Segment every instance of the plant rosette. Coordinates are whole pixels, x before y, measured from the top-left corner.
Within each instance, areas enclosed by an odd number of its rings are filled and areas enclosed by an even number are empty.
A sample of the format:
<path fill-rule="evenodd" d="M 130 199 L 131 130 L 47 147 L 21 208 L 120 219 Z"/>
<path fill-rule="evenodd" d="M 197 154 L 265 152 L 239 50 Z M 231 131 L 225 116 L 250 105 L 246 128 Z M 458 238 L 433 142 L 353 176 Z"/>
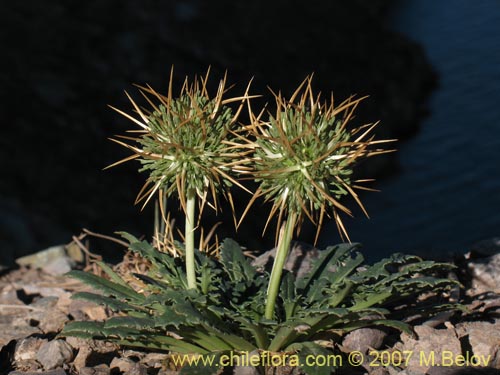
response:
<path fill-rule="evenodd" d="M 93 287 L 97 291 L 76 293 L 73 297 L 106 306 L 117 314 L 104 321 L 68 322 L 61 335 L 108 340 L 127 346 L 166 351 L 176 355 L 196 355 L 220 359 L 223 354 L 261 352 L 292 354 L 302 361 L 309 355 L 326 355 L 338 352 L 337 344 L 344 334 L 365 326 L 381 326 L 412 333 L 404 314 L 427 316 L 460 306 L 430 299 L 420 300 L 418 296 L 427 292 L 439 297 L 458 283 L 438 275 L 453 267 L 448 264 L 425 261 L 417 257 L 396 254 L 372 265 L 365 265 L 357 244 L 344 243 L 320 251 L 308 274 L 300 278 L 282 269 L 292 237 L 306 216 L 320 228 L 325 215 L 331 214 L 338 225 L 340 233 L 348 236 L 338 212 L 351 213 L 339 200 L 349 194 L 363 207 L 355 192 L 361 181 L 352 181 L 352 168 L 362 159 L 388 151 L 375 148 L 381 141 L 374 141 L 370 133 L 375 124 L 352 129 L 347 126 L 360 99 L 347 101 L 335 108 L 332 101 L 323 104 L 312 92 L 310 76 L 303 82 L 288 101 L 276 94 L 276 113 L 263 120 L 265 110 L 256 116 L 248 103 L 251 124 L 235 129 L 243 100 L 250 104 L 248 90 L 243 97 L 223 99 L 225 79 L 221 81 L 217 95 L 211 100 L 206 88 L 208 76 L 189 85 L 187 79 L 178 98 L 173 97 L 171 83 L 166 97 L 147 87 L 140 90 L 154 110 L 146 111 L 131 100 L 139 119 L 117 110 L 141 127 L 138 137 L 123 137 L 135 144 L 114 140 L 133 151 L 133 155 L 117 163 L 138 159 L 149 177 L 137 200 L 148 202 L 157 191 L 162 199 L 176 194 L 186 215 L 185 244 L 175 243 L 186 256 L 175 256 L 127 233 L 119 233 L 128 241 L 130 251 L 147 261 L 147 272 L 131 274 L 141 285 L 140 289 L 104 263 L 99 263 L 107 277 L 99 277 L 91 273 L 74 270 L 68 275 Z M 253 266 L 235 241 L 227 239 L 221 243 L 217 258 L 194 248 L 193 238 L 196 202 L 201 212 L 206 203 L 217 209 L 217 194 L 226 194 L 231 199 L 227 188 L 234 184 L 241 186 L 238 175 L 255 180 L 259 185 L 243 215 L 259 196 L 273 203 L 269 217 L 278 216 L 278 249 L 271 273 Z M 217 373 L 221 367 L 197 361 L 198 365 L 184 365 L 180 373 Z M 322 366 L 306 365 L 300 369 L 307 374 L 328 374 L 332 369 Z M 225 104 L 240 101 L 240 106 L 234 114 Z M 161 104 L 155 105 L 149 96 L 156 98 Z M 393 309 L 404 304 L 406 309 Z"/>
<path fill-rule="evenodd" d="M 196 250 L 195 255 L 199 289 L 187 289 L 184 259 L 180 257 L 175 258 L 128 234 L 120 233 L 129 242 L 131 250 L 151 263 L 148 274 L 133 274 L 143 285 L 140 291 L 135 289 L 107 265 L 100 263 L 107 277 L 103 278 L 87 272 L 73 270 L 69 275 L 93 287 L 98 293 L 83 292 L 75 294 L 73 298 L 86 300 L 109 307 L 117 314 L 103 322 L 85 321 L 68 323 L 60 335 L 107 340 L 126 346 L 168 351 L 179 358 L 183 355 L 198 355 L 218 361 L 223 354 L 263 352 L 293 354 L 303 363 L 309 355 L 326 356 L 335 353 L 341 355 L 336 345 L 344 334 L 356 329 L 369 326 L 383 326 L 411 333 L 410 326 L 404 322 L 405 314 L 431 316 L 441 311 L 457 307 L 452 304 L 437 304 L 433 301 L 419 301 L 418 295 L 431 292 L 437 296 L 455 286 L 457 282 L 434 276 L 450 269 L 451 265 L 422 260 L 417 257 L 397 254 L 372 265 L 364 265 L 358 244 L 341 244 L 321 251 L 308 275 L 297 280 L 291 272 L 285 272 L 276 306 L 276 320 L 265 319 L 266 288 L 270 275 L 255 268 L 235 241 L 227 239 L 221 243 L 220 257 L 216 259 Z M 197 366 L 184 365 L 182 373 L 197 372 L 203 367 L 204 373 L 216 373 L 219 369 L 217 365 L 207 366 L 200 360 Z M 308 374 L 325 374 L 325 367 L 305 366 L 301 369 Z M 390 307 L 407 304 L 406 309 L 394 311 Z"/>

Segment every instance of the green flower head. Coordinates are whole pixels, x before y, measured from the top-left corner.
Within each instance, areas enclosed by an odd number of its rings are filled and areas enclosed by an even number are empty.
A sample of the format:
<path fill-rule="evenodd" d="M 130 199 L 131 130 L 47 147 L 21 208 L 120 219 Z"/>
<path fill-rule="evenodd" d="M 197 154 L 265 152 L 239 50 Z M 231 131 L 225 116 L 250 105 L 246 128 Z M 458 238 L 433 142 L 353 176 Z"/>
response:
<path fill-rule="evenodd" d="M 139 90 L 152 108 L 148 110 L 140 108 L 128 94 L 127 95 L 134 108 L 138 118 L 132 116 L 116 108 L 111 107 L 138 125 L 141 129 L 129 131 L 137 135 L 136 137 L 122 136 L 117 137 L 132 142 L 131 144 L 118 139 L 111 139 L 117 143 L 133 151 L 132 155 L 112 165 L 135 159 L 139 160 L 142 166 L 139 171 L 149 172 L 149 177 L 137 197 L 136 202 L 144 201 L 144 206 L 159 191 L 161 200 L 163 196 L 169 197 L 177 192 L 182 208 L 186 211 L 186 196 L 197 195 L 200 203 L 200 216 L 205 203 L 217 210 L 219 192 L 227 196 L 232 205 L 232 199 L 228 189 L 232 184 L 241 185 L 232 177 L 233 173 L 246 169 L 246 151 L 242 150 L 234 140 L 239 136 L 233 129 L 243 105 L 243 101 L 249 98 L 246 92 L 243 97 L 223 98 L 225 94 L 226 76 L 220 81 L 216 95 L 211 98 L 207 90 L 208 72 L 205 77 L 195 77 L 192 83 L 186 77 L 178 98 L 172 95 L 172 73 L 170 80 L 168 95 L 164 97 L 149 86 L 143 87 L 139 86 Z M 235 113 L 228 105 L 233 102 L 242 102 Z"/>
<path fill-rule="evenodd" d="M 375 141 L 370 133 L 377 124 L 369 124 L 354 129 L 347 126 L 358 104 L 363 98 L 352 100 L 352 97 L 335 107 L 333 97 L 327 102 L 320 101 L 320 95 L 314 96 L 311 84 L 312 76 L 309 76 L 298 88 L 288 101 L 279 94 L 273 93 L 276 103 L 276 112 L 269 114 L 267 121 L 262 120 L 263 111 L 259 116 L 252 116 L 252 123 L 249 129 L 255 138 L 254 167 L 252 177 L 260 184 L 253 198 L 264 196 L 265 200 L 274 202 L 267 221 L 278 214 L 278 229 L 286 216 L 295 215 L 299 223 L 306 217 L 317 226 L 317 238 L 325 215 L 333 215 L 342 237 L 349 238 L 338 212 L 352 215 L 351 210 L 339 202 L 343 196 L 351 195 L 366 214 L 366 211 L 354 189 L 368 189 L 358 184 L 369 180 L 353 180 L 353 167 L 360 161 L 368 157 L 390 151 L 372 148 L 372 146 L 386 141 Z"/>

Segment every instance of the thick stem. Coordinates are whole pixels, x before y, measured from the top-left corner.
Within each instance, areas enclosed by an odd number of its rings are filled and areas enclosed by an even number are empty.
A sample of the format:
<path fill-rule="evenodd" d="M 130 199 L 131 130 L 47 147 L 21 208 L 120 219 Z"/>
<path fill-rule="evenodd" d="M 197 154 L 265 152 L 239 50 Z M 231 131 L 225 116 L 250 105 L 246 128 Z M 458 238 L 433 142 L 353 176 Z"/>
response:
<path fill-rule="evenodd" d="M 196 199 L 195 195 L 192 191 L 188 191 L 187 197 L 186 208 L 185 235 L 185 255 L 186 271 L 188 287 L 190 289 L 196 289 L 195 259 L 194 252 L 194 233 L 195 211 L 195 207 Z"/>
<path fill-rule="evenodd" d="M 282 224 L 278 247 L 272 269 L 268 288 L 265 312 L 265 319 L 273 320 L 276 301 L 280 287 L 282 273 L 289 249 L 292 238 L 296 220 L 296 215 L 292 213 L 289 216 L 288 220 Z"/>

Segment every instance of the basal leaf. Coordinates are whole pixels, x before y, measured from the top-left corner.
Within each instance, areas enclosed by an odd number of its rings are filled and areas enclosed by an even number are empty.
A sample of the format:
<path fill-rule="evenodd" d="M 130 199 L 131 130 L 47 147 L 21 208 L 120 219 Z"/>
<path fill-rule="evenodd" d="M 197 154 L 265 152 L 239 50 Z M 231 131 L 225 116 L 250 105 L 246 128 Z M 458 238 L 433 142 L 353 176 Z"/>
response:
<path fill-rule="evenodd" d="M 114 296 L 114 297 L 127 299 L 139 303 L 143 301 L 145 297 L 141 294 L 136 292 L 130 287 L 121 285 L 95 275 L 91 273 L 75 270 L 73 270 L 66 274 L 67 276 L 75 278 L 94 288 L 102 291 L 108 296 Z"/>
<path fill-rule="evenodd" d="M 220 261 L 226 271 L 227 275 L 230 277 L 231 281 L 253 280 L 256 276 L 256 269 L 251 264 L 247 258 L 243 253 L 241 248 L 238 243 L 231 239 L 225 239 L 222 243 L 220 250 L 220 254 L 221 258 Z"/>
<path fill-rule="evenodd" d="M 114 298 L 88 292 L 80 292 L 73 295 L 71 299 L 79 299 L 89 301 L 97 304 L 106 306 L 115 311 L 135 311 L 144 313 L 148 310 L 140 306 L 133 305 L 129 303 L 118 300 Z"/>

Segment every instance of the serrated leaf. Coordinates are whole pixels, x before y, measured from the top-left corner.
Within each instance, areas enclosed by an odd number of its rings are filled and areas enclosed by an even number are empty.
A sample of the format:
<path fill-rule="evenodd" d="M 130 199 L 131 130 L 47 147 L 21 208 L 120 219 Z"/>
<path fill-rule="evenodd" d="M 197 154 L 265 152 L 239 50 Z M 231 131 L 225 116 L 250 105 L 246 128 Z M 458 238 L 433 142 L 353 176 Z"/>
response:
<path fill-rule="evenodd" d="M 308 375 L 330 375 L 334 367 L 330 366 L 321 366 L 317 365 L 309 366 L 307 365 L 310 361 L 305 360 L 310 356 L 317 357 L 328 358 L 332 353 L 332 352 L 321 346 L 313 342 L 305 342 L 301 343 L 296 343 L 290 346 L 285 350 L 290 351 L 297 351 L 300 363 L 305 364 L 300 368 Z M 341 361 L 339 365 L 342 363 Z"/>
<path fill-rule="evenodd" d="M 109 329 L 126 327 L 129 328 L 137 329 L 141 330 L 146 329 L 152 329 L 156 326 L 154 318 L 137 318 L 129 316 L 119 316 L 117 317 L 113 317 L 107 320 L 104 325 L 104 328 Z"/>
<path fill-rule="evenodd" d="M 121 301 L 114 298 L 88 292 L 80 292 L 73 295 L 71 299 L 79 299 L 89 301 L 97 304 L 106 306 L 115 311 L 129 311 L 146 312 L 147 310 L 145 308 Z"/>
<path fill-rule="evenodd" d="M 121 285 L 105 279 L 90 273 L 76 270 L 72 270 L 65 275 L 75 278 L 94 288 L 102 291 L 108 296 L 114 296 L 120 298 L 128 299 L 134 302 L 143 302 L 145 297 L 141 294 L 135 292 L 132 288 Z"/>
<path fill-rule="evenodd" d="M 134 291 L 118 274 L 111 269 L 108 265 L 101 261 L 97 261 L 99 262 L 96 262 L 101 269 L 110 277 L 111 281 L 112 281 L 120 285 L 133 291 Z"/>
<path fill-rule="evenodd" d="M 283 302 L 283 306 L 285 311 L 285 320 L 292 318 L 295 313 L 296 306 L 300 297 L 297 297 L 296 293 L 295 284 L 295 278 L 291 272 L 286 272 L 283 277 L 280 288 L 281 292 L 281 297 Z"/>
<path fill-rule="evenodd" d="M 231 239 L 225 239 L 222 243 L 220 250 L 220 261 L 231 281 L 253 280 L 256 276 L 256 270 L 245 256 L 243 253 L 241 248 L 237 242 Z"/>
<path fill-rule="evenodd" d="M 359 244 L 341 244 L 339 245 L 329 247 L 321 252 L 319 258 L 313 263 L 313 267 L 309 274 L 302 279 L 299 279 L 297 285 L 302 294 L 307 294 L 310 288 L 315 281 L 330 273 L 328 269 L 330 265 L 336 265 L 345 255 L 359 247 Z"/>

